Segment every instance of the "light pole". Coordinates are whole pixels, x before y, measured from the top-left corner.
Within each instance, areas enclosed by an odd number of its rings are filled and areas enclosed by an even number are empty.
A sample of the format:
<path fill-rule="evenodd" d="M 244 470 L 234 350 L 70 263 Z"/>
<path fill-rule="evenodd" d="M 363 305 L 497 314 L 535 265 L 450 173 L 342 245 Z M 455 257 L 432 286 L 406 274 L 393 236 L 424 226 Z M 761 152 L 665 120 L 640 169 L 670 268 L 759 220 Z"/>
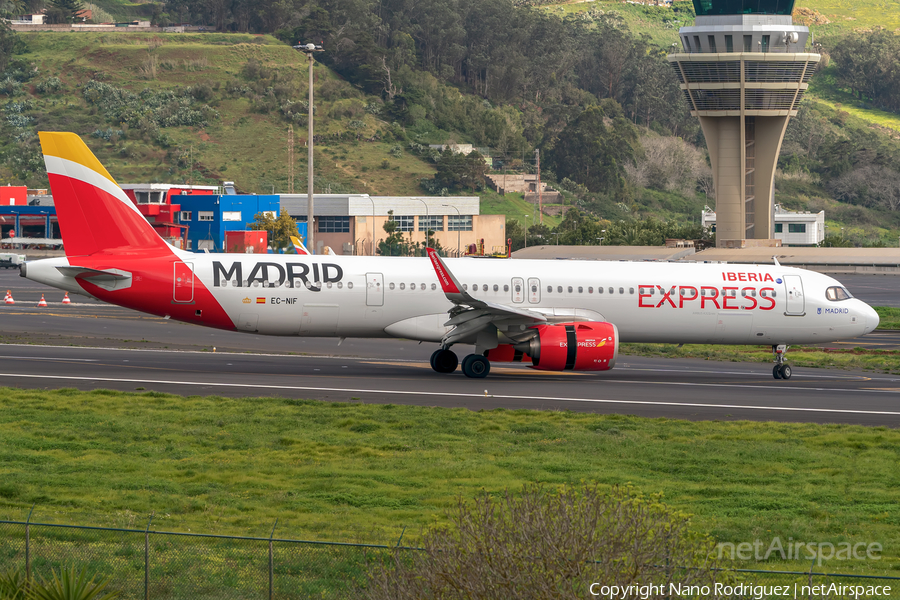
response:
<path fill-rule="evenodd" d="M 523 215 L 524 220 L 524 247 L 527 248 L 527 235 L 528 231 L 527 220 L 529 216 L 527 215 Z"/>
<path fill-rule="evenodd" d="M 372 220 L 370 226 L 370 230 L 372 234 L 371 249 L 371 256 L 374 256 L 374 241 L 375 233 L 374 229 L 375 223 L 374 224 L 375 214 L 375 205 L 374 201 L 370 196 L 366 195 L 372 205 Z"/>
<path fill-rule="evenodd" d="M 557 236 L 556 237 L 556 244 L 558 247 L 559 237 L 560 233 L 552 233 L 551 235 Z"/>
<path fill-rule="evenodd" d="M 458 242 L 457 253 L 457 258 L 460 254 L 460 222 L 457 223 Z M 459 221 L 460 214 L 459 210 L 456 206 L 450 205 L 442 204 L 442 207 L 447 207 L 452 208 L 457 211 L 458 220 Z"/>
<path fill-rule="evenodd" d="M 314 198 L 313 141 L 313 78 L 314 52 L 323 52 L 323 48 L 312 43 L 302 44 L 293 47 L 307 55 L 309 64 L 309 87 L 308 110 L 308 192 L 307 221 L 308 225 L 307 242 L 311 254 L 316 254 L 315 237 Z"/>
<path fill-rule="evenodd" d="M 429 219 L 428 205 L 424 200 L 420 198 L 415 199 L 419 201 L 424 205 L 426 214 L 426 221 L 425 234 L 426 248 L 430 247 L 429 244 L 429 237 L 428 233 L 429 229 L 428 228 L 430 224 Z"/>
<path fill-rule="evenodd" d="M 605 237 L 601 237 L 597 239 L 599 239 L 600 243 L 599 245 L 602 246 L 602 242 L 604 238 Z M 607 230 L 601 230 L 601 233 L 604 234 L 605 234 Z"/>

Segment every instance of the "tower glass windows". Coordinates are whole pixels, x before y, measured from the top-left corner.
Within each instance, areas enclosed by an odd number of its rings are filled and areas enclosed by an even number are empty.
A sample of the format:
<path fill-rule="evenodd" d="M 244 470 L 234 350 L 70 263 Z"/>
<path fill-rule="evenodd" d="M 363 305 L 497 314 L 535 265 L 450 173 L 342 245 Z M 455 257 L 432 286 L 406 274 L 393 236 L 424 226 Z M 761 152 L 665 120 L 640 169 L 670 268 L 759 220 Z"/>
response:
<path fill-rule="evenodd" d="M 752 14 L 779 15 L 791 16 L 794 6 L 794 0 L 693 0 L 694 5 L 697 16 L 710 16 Z"/>

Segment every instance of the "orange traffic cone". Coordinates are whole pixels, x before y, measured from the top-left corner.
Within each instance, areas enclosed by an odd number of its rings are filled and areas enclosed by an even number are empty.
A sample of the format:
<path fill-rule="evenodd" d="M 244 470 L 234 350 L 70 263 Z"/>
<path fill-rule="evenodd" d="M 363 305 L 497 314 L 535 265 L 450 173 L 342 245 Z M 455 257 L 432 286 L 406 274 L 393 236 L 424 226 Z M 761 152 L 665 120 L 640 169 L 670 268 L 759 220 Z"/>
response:
<path fill-rule="evenodd" d="M 43 293 L 41 299 L 39 302 L 37 306 L 40 307 L 47 307 L 48 305 L 45 299 Z"/>
<path fill-rule="evenodd" d="M 4 301 L 10 298 L 11 296 L 10 290 L 7 290 L 6 295 L 4 299 Z"/>
<path fill-rule="evenodd" d="M 62 304 L 70 304 L 71 302 L 67 292 L 66 292 L 64 297 L 62 300 Z"/>
<path fill-rule="evenodd" d="M 15 304 L 15 302 L 11 294 L 10 295 L 8 291 L 8 295 L 6 297 L 5 302 L 7 305 L 11 305 Z"/>

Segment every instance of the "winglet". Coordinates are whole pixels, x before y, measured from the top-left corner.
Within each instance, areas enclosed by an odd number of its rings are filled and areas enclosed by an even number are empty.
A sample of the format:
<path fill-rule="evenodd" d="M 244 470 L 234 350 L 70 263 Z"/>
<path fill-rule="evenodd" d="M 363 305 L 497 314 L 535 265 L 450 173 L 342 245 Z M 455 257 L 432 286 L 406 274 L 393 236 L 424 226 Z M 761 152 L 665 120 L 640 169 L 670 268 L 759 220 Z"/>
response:
<path fill-rule="evenodd" d="M 462 303 L 470 304 L 477 301 L 473 298 L 464 290 L 462 285 L 451 272 L 436 251 L 432 248 L 426 248 L 426 251 L 435 271 L 443 291 L 449 300 L 457 304 Z"/>
<path fill-rule="evenodd" d="M 777 258 L 777 256 L 772 256 L 773 260 L 776 267 L 781 267 L 781 266 Z"/>

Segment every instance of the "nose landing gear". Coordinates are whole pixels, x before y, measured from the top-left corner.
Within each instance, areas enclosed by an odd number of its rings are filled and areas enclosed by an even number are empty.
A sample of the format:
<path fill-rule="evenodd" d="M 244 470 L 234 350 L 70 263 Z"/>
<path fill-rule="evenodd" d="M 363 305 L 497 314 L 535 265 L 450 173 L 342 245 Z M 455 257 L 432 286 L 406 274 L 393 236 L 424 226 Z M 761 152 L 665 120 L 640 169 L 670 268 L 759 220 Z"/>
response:
<path fill-rule="evenodd" d="M 791 368 L 785 361 L 785 356 L 789 346 L 785 345 L 773 345 L 772 347 L 775 364 L 773 368 L 773 377 L 776 379 L 790 379 L 792 374 Z"/>

